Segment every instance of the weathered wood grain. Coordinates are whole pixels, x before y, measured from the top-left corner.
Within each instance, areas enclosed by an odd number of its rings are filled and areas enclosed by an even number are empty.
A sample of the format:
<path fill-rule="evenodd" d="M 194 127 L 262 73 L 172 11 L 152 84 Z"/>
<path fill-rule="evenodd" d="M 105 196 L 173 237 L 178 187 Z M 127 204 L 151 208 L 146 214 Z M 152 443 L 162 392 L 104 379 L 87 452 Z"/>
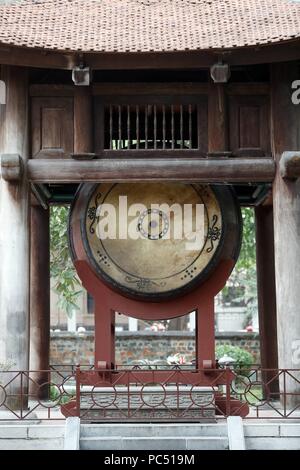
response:
<path fill-rule="evenodd" d="M 42 183 L 47 182 L 61 182 L 69 183 L 73 182 L 124 181 L 162 181 L 166 180 L 175 181 L 192 181 L 212 183 L 255 182 L 271 182 L 275 174 L 275 164 L 273 159 L 265 158 L 246 159 L 232 158 L 199 159 L 191 158 L 181 159 L 177 158 L 171 159 L 159 159 L 100 159 L 88 161 L 64 160 L 54 159 L 50 161 L 41 159 L 28 161 L 27 171 L 29 181 Z"/>
<path fill-rule="evenodd" d="M 299 353 L 300 321 L 299 309 L 300 301 L 300 271 L 299 267 L 300 251 L 300 180 L 292 181 L 283 179 L 278 165 L 276 176 L 273 186 L 274 216 L 275 263 L 277 309 L 277 324 L 279 368 L 299 368 Z M 284 63 L 272 66 L 272 101 L 271 105 L 272 113 L 272 145 L 275 158 L 278 164 L 284 151 L 300 151 L 299 137 L 300 133 L 300 107 L 293 104 L 291 98 L 291 85 L 294 80 L 299 79 L 299 68 L 297 63 Z M 298 396 L 291 396 L 287 398 L 288 406 L 299 405 L 300 384 L 288 376 L 286 383 L 289 392 L 298 393 Z"/>
<path fill-rule="evenodd" d="M 17 154 L 2 154 L 0 157 L 0 174 L 2 178 L 6 181 L 20 181 L 22 177 L 23 170 L 21 157 Z"/>
<path fill-rule="evenodd" d="M 29 243 L 29 187 L 27 177 L 18 182 L 10 182 L 0 179 L 0 298 L 0 356 L 2 364 L 8 363 L 15 370 L 27 370 L 29 355 L 29 258 L 30 254 Z M 14 154 L 22 156 L 26 176 L 26 162 L 28 155 L 28 71 L 17 67 L 3 67 L 1 71 L 1 78 L 5 81 L 7 88 L 7 99 L 1 114 L 1 123 L 0 154 Z M 17 395 L 10 398 L 5 402 L 15 409 L 20 409 L 20 382 L 16 381 L 9 387 L 9 393 Z M 22 406 L 26 405 L 26 398 Z"/>
<path fill-rule="evenodd" d="M 300 177 L 300 151 L 298 152 L 284 152 L 281 157 L 280 160 L 280 170 L 281 176 L 285 179 L 295 180 Z"/>

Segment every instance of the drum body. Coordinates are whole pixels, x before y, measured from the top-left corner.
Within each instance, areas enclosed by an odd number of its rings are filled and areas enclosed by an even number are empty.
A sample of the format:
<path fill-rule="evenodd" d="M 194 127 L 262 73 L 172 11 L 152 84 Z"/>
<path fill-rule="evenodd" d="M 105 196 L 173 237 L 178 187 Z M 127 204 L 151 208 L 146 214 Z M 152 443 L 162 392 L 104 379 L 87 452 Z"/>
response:
<path fill-rule="evenodd" d="M 169 183 L 103 183 L 99 184 L 84 184 L 80 186 L 71 209 L 69 223 L 69 235 L 70 247 L 73 260 L 85 260 L 100 280 L 117 292 L 134 299 L 157 302 L 183 295 L 200 285 L 213 274 L 214 270 L 222 260 L 237 260 L 240 248 L 242 228 L 240 209 L 233 192 L 230 187 L 199 184 Z"/>

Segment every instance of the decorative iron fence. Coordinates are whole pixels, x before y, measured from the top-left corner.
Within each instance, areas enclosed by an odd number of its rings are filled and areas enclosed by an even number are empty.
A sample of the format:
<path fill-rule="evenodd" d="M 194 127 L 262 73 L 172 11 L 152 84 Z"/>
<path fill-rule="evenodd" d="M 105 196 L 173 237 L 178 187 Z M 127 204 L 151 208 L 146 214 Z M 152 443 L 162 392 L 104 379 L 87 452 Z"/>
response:
<path fill-rule="evenodd" d="M 113 370 L 96 370 L 90 366 L 65 366 L 52 366 L 49 370 L 39 371 L 0 371 L 0 421 L 21 420 L 63 420 L 67 416 L 79 416 L 82 420 L 102 422 L 109 421 L 205 421 L 225 418 L 230 415 L 239 415 L 248 419 L 300 419 L 300 369 L 262 369 L 258 367 L 243 368 L 236 366 L 214 369 L 193 369 L 175 365 L 164 368 L 145 366 L 120 367 Z"/>

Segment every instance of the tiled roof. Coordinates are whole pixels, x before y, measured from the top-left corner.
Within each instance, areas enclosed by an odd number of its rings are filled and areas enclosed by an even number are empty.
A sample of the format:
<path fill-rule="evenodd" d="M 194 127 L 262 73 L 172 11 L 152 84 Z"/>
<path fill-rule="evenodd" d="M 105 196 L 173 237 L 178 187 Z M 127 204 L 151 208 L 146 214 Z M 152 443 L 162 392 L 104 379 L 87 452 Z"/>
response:
<path fill-rule="evenodd" d="M 66 51 L 101 52 L 158 52 L 233 48 L 286 41 L 300 37 L 300 2 L 289 0 L 20 0 L 10 0 L 8 4 L 0 3 L 0 43 L 24 47 Z"/>

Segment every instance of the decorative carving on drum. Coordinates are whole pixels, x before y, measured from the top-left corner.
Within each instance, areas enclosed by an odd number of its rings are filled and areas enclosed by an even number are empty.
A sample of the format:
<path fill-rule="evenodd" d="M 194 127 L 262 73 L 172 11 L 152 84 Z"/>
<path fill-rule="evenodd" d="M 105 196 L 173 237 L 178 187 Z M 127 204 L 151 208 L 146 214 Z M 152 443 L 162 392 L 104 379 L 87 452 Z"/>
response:
<path fill-rule="evenodd" d="M 241 221 L 240 210 L 231 187 L 199 184 L 169 183 L 121 183 L 83 184 L 79 189 L 70 212 L 69 234 L 71 251 L 73 260 L 85 259 L 100 279 L 118 292 L 130 297 L 155 302 L 184 294 L 199 285 L 209 277 L 221 260 L 231 259 L 236 261 L 239 253 L 241 238 Z"/>

